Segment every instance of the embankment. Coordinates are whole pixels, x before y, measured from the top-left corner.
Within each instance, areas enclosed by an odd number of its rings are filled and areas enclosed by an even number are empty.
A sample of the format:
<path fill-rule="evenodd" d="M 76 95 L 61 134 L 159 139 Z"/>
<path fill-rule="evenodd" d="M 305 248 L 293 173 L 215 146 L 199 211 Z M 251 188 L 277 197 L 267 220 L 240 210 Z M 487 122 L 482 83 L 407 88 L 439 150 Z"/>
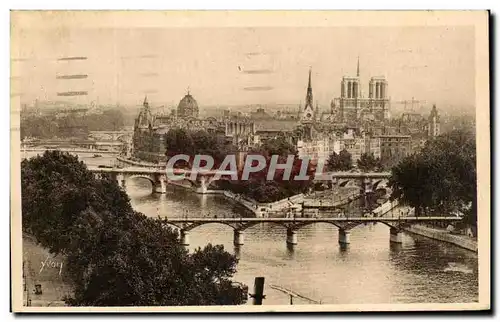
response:
<path fill-rule="evenodd" d="M 456 235 L 449 232 L 445 230 L 428 227 L 421 225 L 414 225 L 404 230 L 405 231 L 437 240 L 448 243 L 453 244 L 460 247 L 477 253 L 478 249 L 477 241 L 474 239 L 464 235 Z"/>

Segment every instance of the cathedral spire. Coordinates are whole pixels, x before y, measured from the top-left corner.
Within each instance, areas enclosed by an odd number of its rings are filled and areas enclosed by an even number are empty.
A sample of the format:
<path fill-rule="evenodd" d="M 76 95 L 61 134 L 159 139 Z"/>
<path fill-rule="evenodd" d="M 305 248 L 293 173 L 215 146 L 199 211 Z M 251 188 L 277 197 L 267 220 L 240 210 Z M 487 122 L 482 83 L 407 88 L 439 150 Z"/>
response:
<path fill-rule="evenodd" d="M 357 77 L 361 76 L 360 75 L 359 59 L 359 57 L 358 55 L 357 62 Z"/>
<path fill-rule="evenodd" d="M 144 107 L 148 108 L 149 106 L 147 98 L 147 95 L 145 95 L 145 98 L 143 104 Z"/>
<path fill-rule="evenodd" d="M 313 96 L 312 92 L 311 75 L 311 70 L 312 68 L 310 66 L 309 73 L 308 86 L 307 90 L 305 107 L 310 106 L 312 109 L 313 107 Z"/>

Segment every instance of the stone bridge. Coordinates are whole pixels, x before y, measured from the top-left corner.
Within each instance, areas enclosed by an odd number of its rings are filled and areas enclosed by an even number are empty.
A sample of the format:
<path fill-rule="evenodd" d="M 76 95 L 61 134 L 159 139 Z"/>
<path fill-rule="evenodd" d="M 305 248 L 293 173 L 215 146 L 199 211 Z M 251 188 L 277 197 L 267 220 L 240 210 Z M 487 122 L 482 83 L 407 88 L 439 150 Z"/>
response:
<path fill-rule="evenodd" d="M 405 217 L 337 217 L 315 218 L 227 218 L 181 218 L 163 219 L 163 224 L 176 227 L 179 231 L 180 240 L 183 245 L 189 245 L 189 232 L 199 226 L 210 224 L 219 224 L 228 226 L 232 228 L 234 233 L 233 238 L 233 242 L 235 246 L 240 246 L 244 244 L 244 231 L 249 228 L 259 224 L 266 223 L 271 224 L 285 228 L 287 232 L 286 243 L 293 245 L 297 244 L 297 231 L 301 228 L 312 224 L 323 223 L 330 224 L 338 228 L 339 231 L 338 240 L 340 244 L 350 244 L 350 230 L 361 224 L 368 223 L 381 223 L 387 225 L 390 229 L 390 241 L 396 243 L 402 243 L 402 231 L 406 228 L 414 224 L 430 223 L 435 222 L 453 222 L 460 221 L 461 217 L 441 217 L 437 216 L 431 217 L 413 217 L 407 216 Z"/>
<path fill-rule="evenodd" d="M 315 182 L 322 181 L 331 182 L 333 186 L 345 187 L 352 184 L 356 185 L 360 189 L 360 193 L 363 194 L 370 193 L 380 189 L 391 190 L 388 186 L 389 179 L 391 176 L 391 172 L 326 172 L 314 178 Z"/>
<path fill-rule="evenodd" d="M 210 184 L 219 179 L 215 175 L 222 176 L 230 175 L 234 172 L 229 171 L 211 170 L 203 170 L 197 171 L 182 169 L 167 169 L 163 168 L 129 167 L 124 168 L 116 167 L 89 167 L 89 170 L 94 173 L 97 178 L 101 178 L 107 176 L 117 181 L 118 185 L 125 189 L 128 180 L 135 178 L 142 178 L 150 181 L 152 188 L 152 192 L 162 193 L 166 193 L 166 187 L 168 183 L 186 183 L 198 193 L 207 193 Z M 174 176 L 184 175 L 184 179 L 174 178 Z M 194 179 L 191 178 L 191 174 L 195 175 Z"/>
<path fill-rule="evenodd" d="M 99 141 L 111 141 L 115 142 L 118 141 L 126 143 L 130 140 L 133 134 L 133 132 L 129 131 L 90 131 L 89 134 L 89 139 L 93 139 Z"/>

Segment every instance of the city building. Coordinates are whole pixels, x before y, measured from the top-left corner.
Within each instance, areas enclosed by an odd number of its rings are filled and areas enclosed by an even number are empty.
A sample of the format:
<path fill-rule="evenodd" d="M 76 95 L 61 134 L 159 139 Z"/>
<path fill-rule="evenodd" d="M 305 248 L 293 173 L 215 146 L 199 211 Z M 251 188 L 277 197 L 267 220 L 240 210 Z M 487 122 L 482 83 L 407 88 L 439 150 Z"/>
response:
<path fill-rule="evenodd" d="M 305 157 L 309 157 L 311 161 L 322 162 L 326 163 L 331 153 L 330 148 L 330 140 L 327 138 L 323 138 L 321 139 L 317 139 L 306 141 L 300 139 L 297 143 L 297 152 L 299 157 L 301 158 Z"/>
<path fill-rule="evenodd" d="M 177 117 L 184 118 L 198 118 L 199 116 L 199 108 L 197 102 L 193 97 L 188 90 L 187 94 L 183 97 L 179 104 L 177 108 Z"/>
<path fill-rule="evenodd" d="M 391 166 L 395 165 L 405 157 L 412 153 L 412 137 L 409 135 L 391 134 L 389 135 L 381 135 L 377 137 L 380 139 L 380 154 L 382 163 L 386 166 Z"/>
<path fill-rule="evenodd" d="M 433 107 L 429 116 L 427 126 L 427 134 L 428 138 L 434 138 L 440 135 L 440 118 L 435 104 Z"/>
<path fill-rule="evenodd" d="M 204 118 L 199 118 L 199 108 L 197 103 L 193 96 L 188 92 L 180 101 L 175 112 L 168 115 L 152 113 L 146 96 L 144 100 L 143 105 L 135 121 L 131 153 L 134 157 L 148 161 L 157 162 L 165 159 L 166 146 L 164 140 L 164 135 L 171 129 L 178 128 L 185 129 L 190 131 L 205 130 L 210 133 L 214 133 L 224 140 L 228 130 L 224 121 L 218 120 L 212 117 Z M 236 131 L 236 126 L 233 130 L 231 131 Z"/>

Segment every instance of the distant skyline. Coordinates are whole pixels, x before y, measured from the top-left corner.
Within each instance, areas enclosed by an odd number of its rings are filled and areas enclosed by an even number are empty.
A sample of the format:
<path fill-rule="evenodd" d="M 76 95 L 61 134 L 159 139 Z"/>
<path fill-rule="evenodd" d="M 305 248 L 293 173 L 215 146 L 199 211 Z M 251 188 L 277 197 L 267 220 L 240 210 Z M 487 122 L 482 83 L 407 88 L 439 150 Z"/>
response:
<path fill-rule="evenodd" d="M 360 60 L 360 75 L 363 94 L 367 96 L 369 78 L 373 76 L 385 76 L 389 84 L 389 95 L 394 102 L 404 100 L 425 100 L 428 106 L 436 103 L 440 108 L 474 106 L 475 99 L 474 32 L 473 27 L 297 27 L 219 28 L 119 28 L 93 29 L 84 25 L 80 28 L 43 29 L 27 28 L 20 32 L 20 46 L 12 50 L 12 91 L 24 93 L 21 101 L 29 104 L 35 100 L 69 100 L 55 94 L 67 91 L 87 91 L 88 95 L 75 98 L 75 103 L 89 104 L 93 101 L 103 104 L 140 105 L 146 93 L 152 105 L 174 107 L 189 90 L 201 106 L 261 104 L 304 104 L 307 84 L 308 69 L 312 67 L 312 83 L 314 99 L 325 110 L 333 98 L 340 96 L 340 83 L 342 76 L 355 76 L 358 55 Z M 58 60 L 60 57 L 86 57 L 86 60 Z M 65 75 L 80 75 L 69 80 Z"/>

